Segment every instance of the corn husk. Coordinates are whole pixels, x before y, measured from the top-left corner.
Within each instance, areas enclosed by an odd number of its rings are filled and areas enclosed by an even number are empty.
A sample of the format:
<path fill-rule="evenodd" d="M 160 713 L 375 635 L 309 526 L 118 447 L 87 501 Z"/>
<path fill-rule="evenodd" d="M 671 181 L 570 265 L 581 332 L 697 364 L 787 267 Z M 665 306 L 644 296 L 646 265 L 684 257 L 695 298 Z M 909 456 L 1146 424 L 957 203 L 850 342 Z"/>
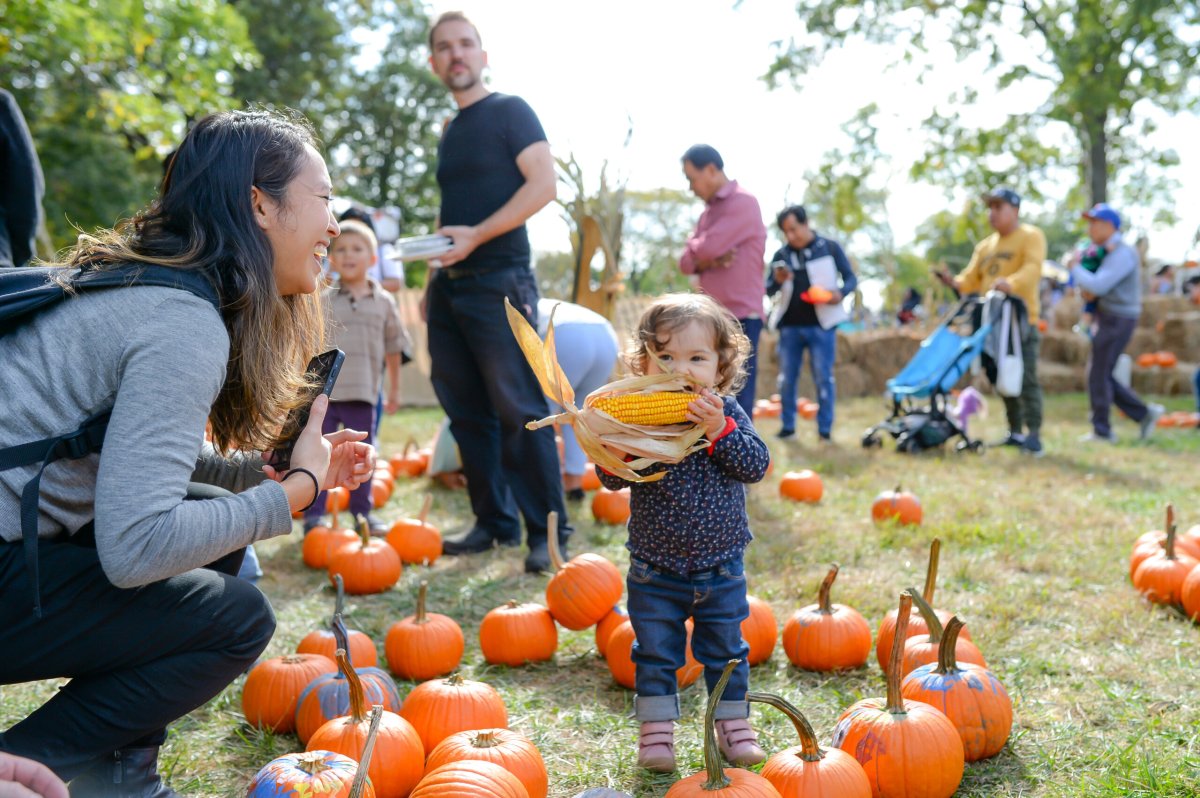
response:
<path fill-rule="evenodd" d="M 526 424 L 531 430 L 554 424 L 571 424 L 580 446 L 593 462 L 615 475 L 632 482 L 653 482 L 665 476 L 665 471 L 643 476 L 637 472 L 659 463 L 674 464 L 706 446 L 703 427 L 694 423 L 659 426 L 649 426 L 624 423 L 594 406 L 596 400 L 605 397 L 662 391 L 685 390 L 697 383 L 685 375 L 669 373 L 622 378 L 600 387 L 584 398 L 582 407 L 576 407 L 575 394 L 557 361 L 552 314 L 545 342 L 506 298 L 505 305 L 509 324 L 545 395 L 563 408 L 563 412 Z"/>

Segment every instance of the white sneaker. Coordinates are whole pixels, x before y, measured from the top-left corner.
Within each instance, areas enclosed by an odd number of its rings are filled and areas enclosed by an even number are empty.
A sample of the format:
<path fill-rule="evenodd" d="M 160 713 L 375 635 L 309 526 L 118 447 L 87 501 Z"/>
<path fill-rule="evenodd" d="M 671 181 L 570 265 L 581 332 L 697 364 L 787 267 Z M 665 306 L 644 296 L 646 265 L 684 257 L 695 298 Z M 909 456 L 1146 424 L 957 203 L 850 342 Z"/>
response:
<path fill-rule="evenodd" d="M 1144 440 L 1148 439 L 1156 427 L 1158 419 L 1164 414 L 1165 409 L 1162 405 L 1156 404 L 1149 404 L 1147 407 L 1147 414 L 1139 423 L 1139 439 Z"/>

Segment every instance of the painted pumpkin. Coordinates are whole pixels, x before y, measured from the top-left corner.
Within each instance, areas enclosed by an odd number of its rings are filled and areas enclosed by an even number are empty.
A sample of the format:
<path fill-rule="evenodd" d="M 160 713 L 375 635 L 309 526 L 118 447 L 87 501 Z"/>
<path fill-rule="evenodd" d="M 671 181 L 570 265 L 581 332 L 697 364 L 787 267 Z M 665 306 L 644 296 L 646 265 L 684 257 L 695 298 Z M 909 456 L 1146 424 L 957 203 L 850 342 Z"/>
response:
<path fill-rule="evenodd" d="M 839 717 L 833 736 L 834 745 L 857 759 L 866 772 L 874 796 L 904 796 L 908 798 L 950 798 L 957 790 L 961 782 L 965 764 L 963 744 L 956 728 L 942 712 L 927 704 L 904 699 L 900 690 L 903 644 L 911 611 L 911 599 L 907 593 L 901 597 L 895 636 L 887 672 L 887 693 L 885 699 L 864 699 L 851 706 Z"/>
<path fill-rule="evenodd" d="M 251 783 L 246 798 L 348 798 L 359 766 L 356 760 L 335 752 L 317 750 L 284 755 L 273 760 L 258 771 Z M 375 792 L 368 781 L 362 795 L 374 798 Z"/>
<path fill-rule="evenodd" d="M 353 686 L 347 675 L 347 668 L 352 668 L 364 697 L 365 706 L 379 705 L 391 713 L 398 712 L 401 702 L 395 683 L 385 671 L 375 667 L 353 668 L 353 657 L 345 653 L 339 658 L 335 652 L 338 670 L 335 674 L 324 674 L 311 681 L 297 700 L 295 731 L 302 744 L 307 744 L 315 732 L 328 721 L 350 714 L 352 710 Z M 344 647 L 337 650 L 345 652 Z"/>
<path fill-rule="evenodd" d="M 965 761 L 972 762 L 993 756 L 1002 750 L 1011 732 L 1013 717 L 1012 702 L 1005 688 L 990 670 L 983 666 L 971 663 L 958 663 L 955 654 L 958 637 L 963 624 L 957 617 L 952 617 L 944 629 L 937 662 L 920 667 L 908 674 L 902 682 L 902 694 L 904 698 L 928 704 L 943 712 L 959 732 L 964 746 Z"/>

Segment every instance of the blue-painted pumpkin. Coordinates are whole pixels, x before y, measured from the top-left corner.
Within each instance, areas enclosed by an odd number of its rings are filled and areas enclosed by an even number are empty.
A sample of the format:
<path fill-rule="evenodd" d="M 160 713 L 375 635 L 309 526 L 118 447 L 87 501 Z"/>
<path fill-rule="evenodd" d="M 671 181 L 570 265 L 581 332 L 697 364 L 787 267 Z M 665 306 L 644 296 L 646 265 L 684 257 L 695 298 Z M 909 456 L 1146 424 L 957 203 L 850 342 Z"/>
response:
<path fill-rule="evenodd" d="M 343 671 L 332 674 L 324 674 L 312 680 L 298 698 L 296 713 L 296 732 L 302 743 L 306 745 L 311 736 L 327 721 L 350 714 L 349 687 Z M 355 668 L 363 687 L 365 703 L 368 707 L 379 704 L 387 711 L 398 713 L 401 703 L 397 688 L 391 676 L 384 670 L 373 667 Z"/>
<path fill-rule="evenodd" d="M 263 767 L 255 776 L 247 792 L 247 798 L 344 798 L 348 796 L 359 765 L 354 759 L 334 752 L 318 750 L 309 752 L 289 754 L 276 758 Z M 375 792 L 369 781 L 364 785 L 363 798 L 375 798 Z"/>

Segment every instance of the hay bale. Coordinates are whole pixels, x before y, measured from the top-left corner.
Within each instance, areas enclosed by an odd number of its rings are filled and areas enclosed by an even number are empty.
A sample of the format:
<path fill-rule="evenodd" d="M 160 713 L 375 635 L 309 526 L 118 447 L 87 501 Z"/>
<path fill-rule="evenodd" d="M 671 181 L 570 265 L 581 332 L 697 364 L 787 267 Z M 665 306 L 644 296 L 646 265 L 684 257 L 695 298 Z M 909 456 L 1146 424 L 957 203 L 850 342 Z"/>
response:
<path fill-rule="evenodd" d="M 1135 359 L 1143 353 L 1159 351 L 1162 347 L 1161 335 L 1152 328 L 1139 327 L 1134 330 L 1130 342 L 1124 351 Z"/>
<path fill-rule="evenodd" d="M 1160 321 L 1164 321 L 1170 314 L 1185 313 L 1194 308 L 1186 297 L 1174 295 L 1151 295 L 1143 296 L 1142 311 L 1139 321 L 1139 326 L 1145 328 L 1156 329 Z"/>
<path fill-rule="evenodd" d="M 1081 335 L 1071 332 L 1066 332 L 1055 330 L 1050 330 L 1042 335 L 1039 357 L 1039 368 L 1041 363 L 1053 363 L 1071 366 L 1086 364 L 1090 347 L 1089 341 Z"/>
<path fill-rule="evenodd" d="M 1082 311 L 1083 301 L 1076 293 L 1062 298 L 1054 307 L 1051 314 L 1052 327 L 1056 329 L 1069 330 L 1077 322 Z"/>
<path fill-rule="evenodd" d="M 1080 364 L 1068 364 L 1039 360 L 1038 369 L 1038 379 L 1044 393 L 1050 394 L 1082 391 L 1086 390 L 1086 378 L 1084 366 Z"/>
<path fill-rule="evenodd" d="M 882 391 L 882 386 L 876 391 L 867 373 L 858 366 L 852 363 L 836 363 L 834 370 L 836 393 L 838 399 L 873 395 Z"/>
<path fill-rule="evenodd" d="M 1182 361 L 1192 362 L 1200 361 L 1200 311 L 1189 311 L 1180 313 L 1173 313 L 1164 318 L 1161 339 L 1162 349 L 1173 352 Z"/>

